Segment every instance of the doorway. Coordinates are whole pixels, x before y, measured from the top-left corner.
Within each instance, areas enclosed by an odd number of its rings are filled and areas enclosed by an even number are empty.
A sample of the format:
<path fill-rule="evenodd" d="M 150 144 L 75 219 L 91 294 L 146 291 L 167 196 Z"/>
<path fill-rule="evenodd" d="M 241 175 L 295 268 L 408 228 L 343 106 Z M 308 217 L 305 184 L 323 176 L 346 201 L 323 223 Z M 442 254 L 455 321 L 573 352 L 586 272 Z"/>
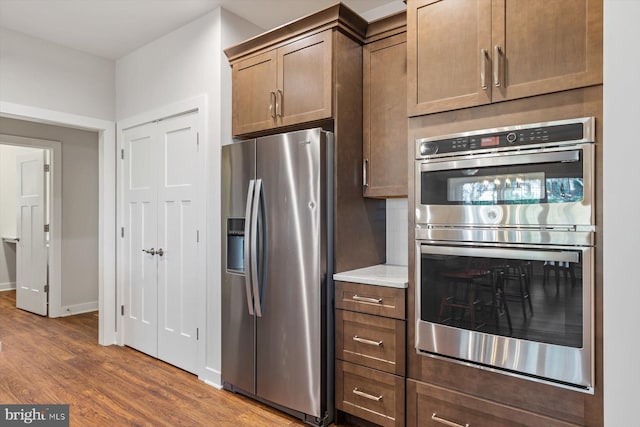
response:
<path fill-rule="evenodd" d="M 61 170 L 61 148 L 59 142 L 6 135 L 0 135 L 0 204 L 4 207 L 0 213 L 0 234 L 2 238 L 2 245 L 0 249 L 0 290 L 16 289 L 16 307 L 44 316 L 55 316 L 50 307 L 59 307 L 61 296 L 60 232 L 61 226 L 60 186 Z"/>

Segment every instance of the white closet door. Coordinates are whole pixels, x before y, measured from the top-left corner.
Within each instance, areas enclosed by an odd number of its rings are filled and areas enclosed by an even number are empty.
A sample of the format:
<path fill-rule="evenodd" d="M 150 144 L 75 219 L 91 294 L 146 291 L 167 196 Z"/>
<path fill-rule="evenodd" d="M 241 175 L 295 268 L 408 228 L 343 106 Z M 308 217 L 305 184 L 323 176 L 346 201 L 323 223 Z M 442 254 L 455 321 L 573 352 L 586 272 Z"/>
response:
<path fill-rule="evenodd" d="M 158 162 L 157 125 L 153 123 L 123 131 L 123 147 L 125 154 L 123 175 L 124 199 L 124 218 L 125 239 L 123 247 L 124 273 L 124 344 L 155 357 L 158 355 L 158 333 L 157 256 L 152 253 L 157 247 L 157 203 Z"/>
<path fill-rule="evenodd" d="M 199 218 L 204 207 L 198 200 L 199 150 L 197 128 L 197 114 L 189 114 L 160 121 L 158 127 L 160 142 L 158 149 L 159 155 L 158 172 L 159 176 L 158 189 L 158 246 L 164 253 L 158 257 L 158 297 L 159 303 L 158 358 L 191 372 L 197 372 L 197 318 L 199 302 L 198 291 L 204 284 L 204 269 L 198 241 L 198 230 Z"/>
<path fill-rule="evenodd" d="M 45 289 L 47 282 L 47 252 L 44 226 L 46 213 L 45 202 L 44 150 L 38 150 L 31 153 L 17 156 L 17 226 L 19 241 L 17 245 L 16 292 L 16 306 L 21 309 L 45 316 L 47 312 L 47 296 Z"/>

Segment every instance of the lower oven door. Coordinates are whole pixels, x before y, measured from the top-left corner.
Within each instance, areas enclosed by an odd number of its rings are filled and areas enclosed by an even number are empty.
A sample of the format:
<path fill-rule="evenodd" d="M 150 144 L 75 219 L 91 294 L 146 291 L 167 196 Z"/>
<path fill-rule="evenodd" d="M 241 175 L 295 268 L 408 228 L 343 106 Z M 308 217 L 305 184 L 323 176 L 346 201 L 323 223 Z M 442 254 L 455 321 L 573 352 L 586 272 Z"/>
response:
<path fill-rule="evenodd" d="M 418 352 L 448 357 L 477 364 L 593 391 L 593 247 L 536 246 L 514 245 L 488 246 L 416 241 L 416 311 L 417 315 L 416 346 Z"/>

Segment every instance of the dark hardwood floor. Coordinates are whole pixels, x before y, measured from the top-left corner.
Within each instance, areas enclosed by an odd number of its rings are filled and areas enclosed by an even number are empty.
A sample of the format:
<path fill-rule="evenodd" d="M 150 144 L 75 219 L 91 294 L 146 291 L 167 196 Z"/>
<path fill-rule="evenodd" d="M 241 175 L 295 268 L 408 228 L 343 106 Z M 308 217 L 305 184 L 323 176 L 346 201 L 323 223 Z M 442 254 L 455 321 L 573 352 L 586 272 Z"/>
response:
<path fill-rule="evenodd" d="M 104 347 L 97 344 L 98 328 L 97 312 L 56 319 L 41 317 L 15 308 L 15 291 L 0 292 L 0 340 L 2 347 L 0 354 L 0 404 L 70 404 L 70 426 L 303 426 L 300 421 L 241 396 L 214 388 L 200 381 L 193 375 L 127 347 L 113 346 Z"/>

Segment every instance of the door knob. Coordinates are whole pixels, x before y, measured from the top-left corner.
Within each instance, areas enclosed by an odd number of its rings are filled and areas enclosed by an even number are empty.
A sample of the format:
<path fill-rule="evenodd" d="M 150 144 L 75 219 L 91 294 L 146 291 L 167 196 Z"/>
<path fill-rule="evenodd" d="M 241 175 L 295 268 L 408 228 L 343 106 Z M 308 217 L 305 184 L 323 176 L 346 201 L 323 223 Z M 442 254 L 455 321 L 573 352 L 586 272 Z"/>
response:
<path fill-rule="evenodd" d="M 152 248 L 148 250 L 146 249 L 142 249 L 142 251 L 151 255 L 155 255 L 156 253 L 154 249 L 155 248 Z"/>
<path fill-rule="evenodd" d="M 164 254 L 164 252 L 162 248 L 159 248 L 155 253 L 160 256 L 163 256 Z"/>

